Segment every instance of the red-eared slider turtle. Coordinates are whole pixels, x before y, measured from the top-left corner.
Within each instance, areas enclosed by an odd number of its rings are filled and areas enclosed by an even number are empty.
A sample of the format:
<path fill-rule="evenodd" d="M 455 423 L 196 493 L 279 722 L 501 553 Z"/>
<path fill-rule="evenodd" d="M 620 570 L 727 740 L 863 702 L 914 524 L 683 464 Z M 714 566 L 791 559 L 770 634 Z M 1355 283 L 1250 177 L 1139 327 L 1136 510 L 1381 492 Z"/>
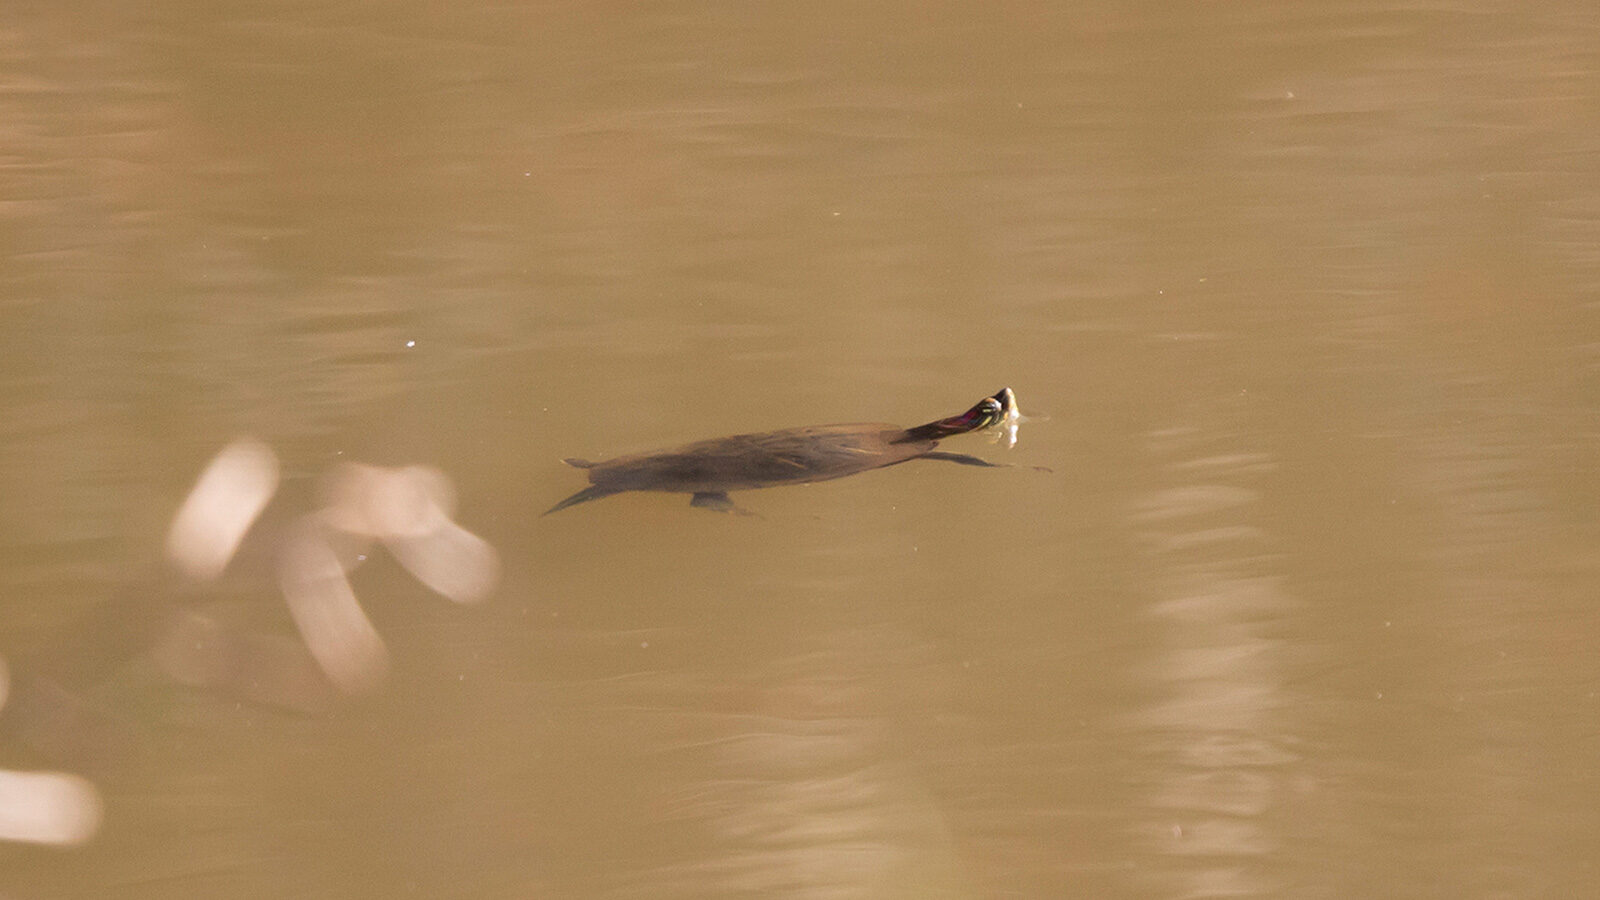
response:
<path fill-rule="evenodd" d="M 940 459 L 968 465 L 996 467 L 1000 465 L 972 456 L 934 450 L 940 440 L 1017 419 L 1014 393 L 1007 387 L 959 415 L 910 428 L 881 423 L 821 425 L 711 439 L 669 449 L 594 462 L 580 459 L 564 459 L 569 465 L 585 470 L 592 485 L 562 500 L 544 514 L 627 490 L 691 493 L 693 506 L 725 511 L 738 511 L 727 494 L 731 491 L 829 480 L 918 459 Z"/>

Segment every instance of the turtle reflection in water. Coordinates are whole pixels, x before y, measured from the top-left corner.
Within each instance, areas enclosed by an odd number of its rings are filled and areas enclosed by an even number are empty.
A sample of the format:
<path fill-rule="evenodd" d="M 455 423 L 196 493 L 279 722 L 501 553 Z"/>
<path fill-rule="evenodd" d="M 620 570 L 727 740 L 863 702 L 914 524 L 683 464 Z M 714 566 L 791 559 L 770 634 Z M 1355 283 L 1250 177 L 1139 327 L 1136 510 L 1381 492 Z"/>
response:
<path fill-rule="evenodd" d="M 933 459 L 986 467 L 1004 466 L 972 456 L 935 450 L 940 439 L 1019 420 L 1014 393 L 1007 387 L 959 415 L 907 429 L 884 423 L 823 425 L 730 436 L 688 444 L 675 448 L 595 462 L 579 459 L 564 459 L 569 465 L 586 470 L 591 486 L 570 495 L 544 514 L 628 490 L 692 493 L 691 505 L 715 510 L 740 512 L 727 495 L 731 491 L 829 480 L 918 459 Z"/>

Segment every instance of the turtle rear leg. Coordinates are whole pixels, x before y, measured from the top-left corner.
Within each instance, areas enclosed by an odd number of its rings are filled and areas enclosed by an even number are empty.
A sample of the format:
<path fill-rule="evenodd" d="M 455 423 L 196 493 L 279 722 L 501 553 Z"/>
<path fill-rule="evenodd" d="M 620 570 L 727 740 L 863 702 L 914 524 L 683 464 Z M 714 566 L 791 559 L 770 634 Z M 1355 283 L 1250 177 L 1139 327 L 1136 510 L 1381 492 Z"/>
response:
<path fill-rule="evenodd" d="M 590 486 L 571 495 L 545 511 L 542 515 L 548 515 L 577 504 L 601 498 L 619 492 L 612 489 Z"/>
<path fill-rule="evenodd" d="M 726 492 L 695 492 L 691 500 L 691 506 L 722 512 L 732 512 L 740 515 L 751 516 L 756 514 L 735 505 Z"/>

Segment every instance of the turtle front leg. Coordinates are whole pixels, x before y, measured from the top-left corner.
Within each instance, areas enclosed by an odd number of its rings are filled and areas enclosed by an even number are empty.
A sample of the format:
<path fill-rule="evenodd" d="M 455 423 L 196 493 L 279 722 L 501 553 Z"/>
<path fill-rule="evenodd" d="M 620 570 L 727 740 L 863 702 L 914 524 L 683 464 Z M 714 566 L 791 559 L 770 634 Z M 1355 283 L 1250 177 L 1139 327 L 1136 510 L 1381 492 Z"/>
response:
<path fill-rule="evenodd" d="M 942 451 L 931 451 L 922 454 L 920 458 L 927 459 L 950 461 L 965 465 L 985 467 L 1011 467 L 1010 464 L 990 462 L 981 458 L 969 455 Z"/>
<path fill-rule="evenodd" d="M 1014 467 L 1014 464 L 991 462 L 971 455 L 938 451 L 931 451 L 923 454 L 917 458 L 940 460 L 955 462 L 959 464 L 986 467 Z M 1037 471 L 1052 473 L 1053 469 L 1048 467 L 1035 465 L 1029 467 Z"/>
<path fill-rule="evenodd" d="M 722 512 L 729 512 L 741 515 L 752 516 L 756 514 L 735 505 L 726 492 L 695 492 L 691 500 L 691 506 Z"/>

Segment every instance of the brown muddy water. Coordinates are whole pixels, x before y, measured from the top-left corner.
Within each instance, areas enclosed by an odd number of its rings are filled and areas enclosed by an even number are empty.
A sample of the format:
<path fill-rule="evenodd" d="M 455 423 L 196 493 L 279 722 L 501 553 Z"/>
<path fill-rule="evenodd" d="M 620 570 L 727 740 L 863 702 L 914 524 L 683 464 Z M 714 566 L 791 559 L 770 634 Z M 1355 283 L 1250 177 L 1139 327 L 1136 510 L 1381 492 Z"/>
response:
<path fill-rule="evenodd" d="M 810 898 L 1590 897 L 1600 886 L 1600 29 L 1591 3 L 904 4 L 117 3 L 15 4 L 0 30 L 0 448 L 0 897 Z M 759 519 L 690 508 L 684 495 L 626 494 L 539 517 L 584 481 L 561 457 L 599 458 L 719 435 L 833 421 L 928 422 L 1006 386 L 1030 415 L 1014 448 L 965 435 L 944 448 L 1016 465 L 996 470 L 920 461 L 826 483 L 736 494 Z M 275 488 L 233 559 L 217 537 Z M 218 494 L 178 509 L 228 446 Z"/>

